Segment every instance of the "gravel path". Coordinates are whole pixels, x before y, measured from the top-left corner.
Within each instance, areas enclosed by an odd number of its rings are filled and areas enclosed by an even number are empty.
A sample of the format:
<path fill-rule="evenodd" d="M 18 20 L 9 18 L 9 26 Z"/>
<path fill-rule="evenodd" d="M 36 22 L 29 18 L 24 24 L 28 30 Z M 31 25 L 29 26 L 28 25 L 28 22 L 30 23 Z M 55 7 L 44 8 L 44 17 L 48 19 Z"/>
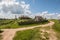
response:
<path fill-rule="evenodd" d="M 51 26 L 55 23 L 51 21 L 50 22 L 50 23 L 42 25 L 35 26 L 29 27 L 20 28 L 14 29 L 1 29 L 5 31 L 2 33 L 2 35 L 3 39 L 1 40 L 13 40 L 13 38 L 16 32 L 19 31 L 31 29 L 38 27 L 42 27 Z"/>

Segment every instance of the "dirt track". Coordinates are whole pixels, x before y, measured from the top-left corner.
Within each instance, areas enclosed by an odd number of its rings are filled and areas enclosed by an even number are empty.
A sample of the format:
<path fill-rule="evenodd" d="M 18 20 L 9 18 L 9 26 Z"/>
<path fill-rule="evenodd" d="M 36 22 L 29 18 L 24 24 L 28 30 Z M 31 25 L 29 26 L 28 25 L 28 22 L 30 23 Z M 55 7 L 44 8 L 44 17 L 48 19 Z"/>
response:
<path fill-rule="evenodd" d="M 29 27 L 20 28 L 14 29 L 1 29 L 5 31 L 2 33 L 3 37 L 3 39 L 1 40 L 13 40 L 13 38 L 16 32 L 19 31 L 31 29 L 38 27 L 42 27 L 51 26 L 55 23 L 51 21 L 50 22 L 50 23 L 42 25 L 35 26 Z"/>

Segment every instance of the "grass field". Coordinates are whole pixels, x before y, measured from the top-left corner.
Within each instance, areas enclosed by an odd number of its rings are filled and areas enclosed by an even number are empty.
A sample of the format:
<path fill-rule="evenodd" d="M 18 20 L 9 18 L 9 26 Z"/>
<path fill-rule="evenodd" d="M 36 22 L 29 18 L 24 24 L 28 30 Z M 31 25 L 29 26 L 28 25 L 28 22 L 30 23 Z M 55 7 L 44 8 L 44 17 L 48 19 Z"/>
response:
<path fill-rule="evenodd" d="M 41 34 L 39 33 L 41 33 L 38 28 L 38 30 L 36 29 L 32 29 L 34 30 L 29 30 L 21 31 L 17 32 L 14 38 L 12 39 L 15 40 L 46 40 L 48 39 L 43 39 L 41 38 Z M 49 21 L 54 21 L 55 23 L 52 28 L 54 29 L 56 33 L 56 38 L 57 36 L 58 40 L 60 40 L 60 21 L 58 20 L 51 20 Z M 47 38 L 46 34 L 45 35 Z M 47 29 L 49 29 L 48 27 Z M 44 27 L 44 29 L 45 29 L 45 28 Z"/>
<path fill-rule="evenodd" d="M 58 40 L 60 40 L 60 20 L 51 20 L 55 22 L 55 25 L 54 23 L 53 28 L 57 34 L 56 33 Z"/>
<path fill-rule="evenodd" d="M 20 28 L 20 27 L 29 27 L 29 26 L 36 26 L 36 25 L 39 25 L 43 23 L 39 23 L 40 24 L 18 25 L 18 21 L 28 21 L 28 20 L 0 20 L 1 21 L 0 24 L 2 24 L 0 25 L 0 29 L 2 29 L 3 28 L 4 29 L 4 28 Z M 43 24 L 45 24 L 44 22 Z M 46 23 L 48 23 L 46 22 Z M 11 21 L 11 22 L 10 21 Z M 10 23 L 9 22 L 10 22 Z M 4 23 L 4 24 L 3 23 Z M 3 25 L 2 25 L 3 24 Z"/>
<path fill-rule="evenodd" d="M 58 32 L 60 32 L 60 21 L 58 20 L 51 20 L 55 22 L 54 26 L 53 24 L 53 29 Z"/>
<path fill-rule="evenodd" d="M 18 27 L 17 23 L 15 23 L 15 20 L 4 20 L 3 21 L 1 20 L 2 23 L 5 22 L 5 24 L 2 25 L 0 25 L 0 28 L 15 28 L 15 27 Z M 10 21 L 12 21 L 11 23 Z M 9 22 L 10 22 L 10 23 Z M 6 24 L 7 23 L 7 24 Z"/>
<path fill-rule="evenodd" d="M 48 34 L 45 32 L 44 36 L 47 38 L 43 38 L 41 34 L 42 32 L 41 33 L 40 28 L 35 28 L 33 29 L 21 31 L 18 31 L 13 39 L 14 40 L 48 40 Z"/>
<path fill-rule="evenodd" d="M 18 31 L 13 39 L 13 40 L 33 40 L 38 38 L 38 40 L 39 40 L 40 37 L 39 38 L 40 34 L 38 32 L 39 32 L 39 29 L 32 29 L 32 30 Z M 34 36 L 36 36 L 36 38 L 33 38 Z M 39 35 L 38 37 L 37 35 Z M 38 34 L 37 33 L 38 33 Z"/>

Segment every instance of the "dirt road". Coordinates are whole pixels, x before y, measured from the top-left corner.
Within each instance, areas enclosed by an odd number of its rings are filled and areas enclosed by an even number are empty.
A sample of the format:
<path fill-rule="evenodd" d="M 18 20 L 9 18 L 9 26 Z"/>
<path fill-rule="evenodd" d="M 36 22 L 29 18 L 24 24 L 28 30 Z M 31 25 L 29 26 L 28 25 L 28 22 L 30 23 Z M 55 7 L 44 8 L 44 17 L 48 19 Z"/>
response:
<path fill-rule="evenodd" d="M 13 38 L 16 32 L 19 31 L 31 29 L 38 27 L 42 27 L 51 26 L 55 23 L 51 21 L 50 22 L 50 23 L 42 25 L 35 26 L 29 27 L 20 28 L 14 29 L 1 29 L 5 31 L 2 33 L 3 37 L 3 39 L 1 40 L 13 40 Z"/>

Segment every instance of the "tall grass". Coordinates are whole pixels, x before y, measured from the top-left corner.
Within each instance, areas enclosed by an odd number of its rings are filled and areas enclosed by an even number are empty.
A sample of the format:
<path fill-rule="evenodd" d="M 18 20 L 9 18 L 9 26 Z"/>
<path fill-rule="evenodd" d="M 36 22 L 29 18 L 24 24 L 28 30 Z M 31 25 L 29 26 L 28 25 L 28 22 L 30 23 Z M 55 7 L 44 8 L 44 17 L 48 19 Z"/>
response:
<path fill-rule="evenodd" d="M 36 38 L 39 38 L 40 35 L 38 35 L 39 34 L 38 32 L 39 32 L 39 29 L 25 30 L 25 31 L 20 31 L 16 33 L 15 37 L 13 38 L 13 40 L 34 40 L 34 38 L 33 37 L 36 36 L 35 39 L 40 40 Z M 37 32 L 38 34 L 36 34 Z M 37 37 L 36 35 L 38 35 Z"/>
<path fill-rule="evenodd" d="M 60 21 L 58 20 L 51 20 L 55 22 L 54 26 L 53 24 L 53 29 L 58 32 L 60 32 Z"/>
<path fill-rule="evenodd" d="M 59 38 L 56 40 L 60 40 L 60 21 L 58 20 L 51 20 L 55 22 L 54 26 L 53 24 L 53 29 L 55 30 L 57 38 Z"/>

